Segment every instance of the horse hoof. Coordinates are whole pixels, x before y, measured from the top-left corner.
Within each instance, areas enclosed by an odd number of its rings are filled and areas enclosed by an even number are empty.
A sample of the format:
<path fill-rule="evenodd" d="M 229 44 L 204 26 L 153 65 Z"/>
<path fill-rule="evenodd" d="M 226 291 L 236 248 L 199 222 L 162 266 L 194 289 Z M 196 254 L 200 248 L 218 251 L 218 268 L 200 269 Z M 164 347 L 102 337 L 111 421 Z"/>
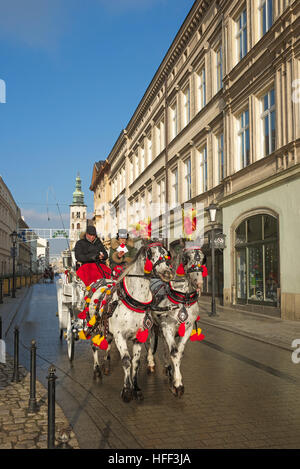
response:
<path fill-rule="evenodd" d="M 148 365 L 147 370 L 147 374 L 151 374 L 155 373 L 155 367 L 153 364 L 152 366 Z"/>
<path fill-rule="evenodd" d="M 97 382 L 101 381 L 102 376 L 101 371 L 99 367 L 97 367 L 94 371 L 93 375 L 93 379 Z"/>
<path fill-rule="evenodd" d="M 170 389 L 174 396 L 180 398 L 183 396 L 184 392 L 184 386 L 180 386 L 176 387 L 174 385 L 170 387 Z"/>
<path fill-rule="evenodd" d="M 133 392 L 133 396 L 136 400 L 140 401 L 144 400 L 144 398 L 143 394 L 141 390 L 134 390 Z"/>
<path fill-rule="evenodd" d="M 132 400 L 132 390 L 127 388 L 123 388 L 121 395 L 123 402 L 128 403 Z"/>

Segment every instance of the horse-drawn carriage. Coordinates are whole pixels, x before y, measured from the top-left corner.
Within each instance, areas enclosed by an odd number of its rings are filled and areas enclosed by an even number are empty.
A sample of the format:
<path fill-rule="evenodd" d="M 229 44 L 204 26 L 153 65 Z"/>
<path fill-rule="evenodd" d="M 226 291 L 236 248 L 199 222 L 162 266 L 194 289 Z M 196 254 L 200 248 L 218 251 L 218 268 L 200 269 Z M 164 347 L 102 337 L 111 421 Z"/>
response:
<path fill-rule="evenodd" d="M 110 345 L 113 339 L 120 354 L 124 375 L 124 384 L 121 395 L 125 403 L 133 398 L 144 399 L 137 382 L 142 344 L 148 341 L 153 342 L 153 336 L 150 332 L 159 330 L 166 346 L 165 363 L 166 372 L 169 376 L 170 388 L 175 395 L 180 397 L 184 391 L 180 369 L 181 361 L 186 343 L 189 339 L 193 341 L 200 340 L 204 337 L 197 325 L 199 307 L 197 302 L 203 281 L 202 277 L 206 274 L 206 268 L 203 264 L 204 256 L 199 246 L 183 246 L 179 258 L 171 260 L 170 252 L 158 241 L 144 240 L 134 260 L 121 274 L 117 280 L 112 279 L 108 268 L 101 264 L 102 275 L 96 271 L 100 268 L 95 264 L 86 265 L 86 271 L 75 270 L 75 260 L 70 252 L 64 252 L 64 264 L 65 272 L 57 282 L 58 312 L 61 338 L 64 333 L 68 346 L 68 356 L 71 361 L 74 357 L 74 344 L 77 339 L 91 340 L 94 362 L 94 377 L 98 379 L 102 375 L 98 355 L 99 350 L 104 350 L 104 374 L 108 371 Z M 153 372 L 155 364 L 151 345 L 148 349 L 148 369 Z M 174 276 L 180 279 L 180 290 L 176 288 Z M 129 349 L 129 342 L 132 346 L 132 355 Z M 174 265 L 174 261 L 178 266 L 177 271 Z"/>

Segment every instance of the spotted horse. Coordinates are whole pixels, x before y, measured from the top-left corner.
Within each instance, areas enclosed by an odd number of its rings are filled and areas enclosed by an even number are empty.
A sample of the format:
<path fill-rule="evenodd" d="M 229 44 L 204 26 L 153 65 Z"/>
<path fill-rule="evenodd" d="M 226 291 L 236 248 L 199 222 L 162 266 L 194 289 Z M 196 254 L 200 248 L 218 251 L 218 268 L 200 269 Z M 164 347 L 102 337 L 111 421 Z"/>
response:
<path fill-rule="evenodd" d="M 102 376 L 98 353 L 99 349 L 106 350 L 105 362 L 109 362 L 110 345 L 113 339 L 120 354 L 124 375 L 124 382 L 121 396 L 124 402 L 130 402 L 133 397 L 139 400 L 143 400 L 143 394 L 138 385 L 138 374 L 142 344 L 146 342 L 153 323 L 150 307 L 153 299 L 150 287 L 150 279 L 158 278 L 165 282 L 172 280 L 174 274 L 172 268 L 170 254 L 161 242 L 147 240 L 139 250 L 135 258 L 114 283 L 110 280 L 101 279 L 97 285 L 92 285 L 86 297 L 85 309 L 78 316 L 85 322 L 79 337 L 83 339 L 91 339 L 94 361 L 94 377 L 99 380 Z M 132 358 L 129 351 L 129 344 L 132 344 Z"/>
<path fill-rule="evenodd" d="M 203 277 L 207 276 L 207 270 L 205 264 L 205 256 L 200 247 L 191 242 L 182 241 L 183 247 L 175 265 L 179 263 L 176 273 L 176 277 L 168 283 L 164 283 L 158 280 L 152 283 L 152 293 L 156 299 L 152 306 L 152 313 L 154 324 L 158 327 L 153 327 L 147 356 L 148 366 L 148 373 L 153 373 L 155 370 L 155 362 L 154 358 L 155 348 L 152 344 L 157 341 L 157 331 L 159 331 L 159 335 L 163 337 L 165 366 L 165 371 L 169 378 L 170 389 L 175 396 L 180 397 L 184 394 L 184 387 L 180 367 L 186 345 L 189 339 L 192 341 L 200 341 L 204 339 L 201 329 L 198 327 L 199 315 L 199 311 L 198 300 L 201 294 L 203 287 Z"/>

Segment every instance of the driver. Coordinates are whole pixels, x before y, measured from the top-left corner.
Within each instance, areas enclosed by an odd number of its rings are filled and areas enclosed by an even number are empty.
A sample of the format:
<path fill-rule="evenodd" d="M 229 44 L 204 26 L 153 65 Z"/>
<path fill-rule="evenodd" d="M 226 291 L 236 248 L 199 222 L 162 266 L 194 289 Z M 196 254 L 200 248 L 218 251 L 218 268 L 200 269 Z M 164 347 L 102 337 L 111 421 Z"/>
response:
<path fill-rule="evenodd" d="M 108 258 L 108 254 L 104 246 L 100 240 L 97 235 L 96 228 L 92 225 L 88 225 L 86 232 L 82 239 L 78 240 L 75 246 L 75 257 L 78 263 L 82 264 L 93 263 L 101 263 L 105 264 L 106 259 Z"/>

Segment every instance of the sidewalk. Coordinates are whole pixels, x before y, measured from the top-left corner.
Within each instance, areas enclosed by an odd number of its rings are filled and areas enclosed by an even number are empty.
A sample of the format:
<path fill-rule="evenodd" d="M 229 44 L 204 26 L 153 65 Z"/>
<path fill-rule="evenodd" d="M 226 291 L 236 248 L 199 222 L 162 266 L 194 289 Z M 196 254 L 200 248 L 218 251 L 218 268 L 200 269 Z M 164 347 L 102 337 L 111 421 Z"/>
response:
<path fill-rule="evenodd" d="M 199 299 L 201 324 L 209 324 L 222 329 L 234 332 L 238 334 L 258 340 L 265 343 L 271 344 L 289 351 L 293 350 L 291 344 L 294 339 L 300 339 L 300 321 L 290 321 L 258 313 L 242 311 L 237 309 L 223 306 L 216 304 L 216 316 L 211 316 L 207 315 L 211 312 L 211 303 L 210 299 Z"/>
<path fill-rule="evenodd" d="M 30 392 L 30 373 L 23 367 L 19 366 L 20 382 L 16 383 L 11 381 L 13 374 L 13 358 L 6 355 L 6 363 L 0 363 L 0 449 L 47 449 L 48 419 L 48 392 L 40 382 L 36 381 L 36 398 L 38 406 L 38 411 L 33 413 L 28 412 L 28 408 Z M 21 303 L 29 292 L 28 286 L 16 291 L 16 298 L 4 297 L 3 304 L 0 304 L 0 315 L 2 318 L 2 335 L 3 339 L 6 331 L 18 310 Z M 56 432 L 56 445 L 60 444 L 60 433 L 63 429 L 69 434 L 70 438 L 67 444 L 74 449 L 80 449 L 77 440 L 61 408 L 56 404 L 55 414 Z"/>

